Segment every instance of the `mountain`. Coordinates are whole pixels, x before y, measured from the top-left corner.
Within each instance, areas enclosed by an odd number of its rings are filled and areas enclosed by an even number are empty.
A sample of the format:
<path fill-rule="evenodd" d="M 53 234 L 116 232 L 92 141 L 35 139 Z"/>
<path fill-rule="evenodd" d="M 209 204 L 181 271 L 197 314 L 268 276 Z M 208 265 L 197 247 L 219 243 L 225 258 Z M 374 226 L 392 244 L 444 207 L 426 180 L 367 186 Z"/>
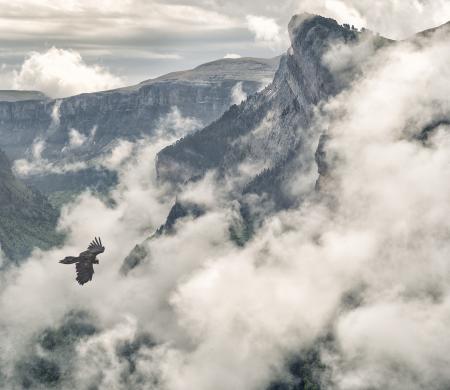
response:
<path fill-rule="evenodd" d="M 341 92 L 347 85 L 344 79 L 333 73 L 324 63 L 323 56 L 333 44 L 355 45 L 362 38 L 371 40 L 375 49 L 390 43 L 388 39 L 380 37 L 367 30 L 359 31 L 347 25 L 339 25 L 335 20 L 311 14 L 301 14 L 293 17 L 288 26 L 291 45 L 286 54 L 282 56 L 273 80 L 265 89 L 249 97 L 239 105 L 234 105 L 217 120 L 199 131 L 190 134 L 160 151 L 156 161 L 157 174 L 160 181 L 172 184 L 182 189 L 184 183 L 197 180 L 211 170 L 216 170 L 219 179 L 231 179 L 234 183 L 232 196 L 240 201 L 240 220 L 230 226 L 230 239 L 238 245 L 243 245 L 251 236 L 259 220 L 258 211 L 253 209 L 247 198 L 254 194 L 259 195 L 259 202 L 267 202 L 268 207 L 264 207 L 264 213 L 268 212 L 270 207 L 276 210 L 291 208 L 301 200 L 297 193 L 292 194 L 286 183 L 292 182 L 292 174 L 299 178 L 305 196 L 311 195 L 318 188 L 317 177 L 326 172 L 324 145 L 326 138 L 326 129 L 313 127 L 314 113 L 320 103 Z M 124 261 L 123 270 L 128 271 L 138 265 L 148 254 L 148 240 L 137 246 Z M 166 225 L 184 217 L 183 213 L 175 213 L 182 205 L 176 202 L 168 215 Z"/>
<path fill-rule="evenodd" d="M 267 59 L 246 57 L 234 59 L 221 59 L 200 65 L 192 70 L 175 72 L 164 75 L 157 78 L 145 81 L 135 86 L 118 89 L 122 91 L 129 90 L 136 90 L 144 86 L 164 82 L 187 83 L 200 84 L 211 83 L 215 84 L 219 82 L 227 83 L 231 81 L 240 82 L 240 81 L 260 83 L 270 83 L 279 61 L 279 57 Z"/>
<path fill-rule="evenodd" d="M 122 229 L 144 218 L 136 208 L 126 215 L 121 207 L 112 210 L 117 219 L 102 218 L 102 229 L 110 220 L 125 224 L 108 231 L 118 241 L 107 256 L 92 300 L 66 289 L 61 301 L 48 300 L 59 285 L 29 298 L 25 289 L 37 270 L 23 270 L 23 276 L 4 294 L 7 321 L 1 327 L 22 337 L 16 351 L 6 341 L 4 351 L 18 352 L 1 361 L 0 382 L 4 388 L 147 388 L 220 388 L 286 390 L 344 388 L 449 389 L 446 345 L 448 309 L 448 224 L 445 218 L 450 190 L 443 184 L 448 168 L 448 140 L 443 137 L 449 122 L 444 82 L 437 95 L 427 96 L 425 105 L 438 103 L 430 125 L 407 132 L 388 131 L 411 123 L 417 116 L 402 115 L 402 111 L 429 112 L 414 109 L 419 94 L 406 97 L 414 89 L 436 88 L 427 77 L 420 88 L 410 81 L 432 62 L 435 49 L 420 68 L 400 81 L 413 87 L 401 91 L 400 109 L 387 112 L 394 101 L 406 60 L 395 73 L 389 66 L 377 83 L 392 83 L 393 89 L 357 82 L 363 93 L 338 96 L 349 100 L 344 109 L 353 109 L 357 97 L 364 109 L 349 113 L 333 106 L 338 124 L 335 132 L 328 132 L 325 121 L 316 121 L 325 103 L 350 86 L 365 62 L 360 57 L 394 43 L 388 39 L 312 14 L 294 16 L 288 26 L 292 45 L 282 59 L 270 85 L 230 108 L 210 124 L 160 151 L 156 163 L 159 181 L 181 191 L 162 226 L 129 254 L 118 271 L 117 253 L 131 236 Z M 230 80 L 235 70 L 224 71 L 220 60 L 189 72 L 179 72 L 111 93 L 130 94 L 172 80 L 180 90 L 194 78 L 199 85 L 213 79 Z M 0 204 L 13 204 L 30 190 L 15 180 L 5 155 L 0 158 L 0 183 L 13 183 L 0 192 Z M 249 246 L 255 215 L 252 204 L 270 216 L 265 200 L 278 210 L 296 206 L 310 194 L 319 200 L 274 216 Z M 212 191 L 190 187 L 212 170 L 222 182 Z M 92 131 L 87 136 L 99 143 L 72 157 L 82 158 L 103 151 L 115 138 L 104 142 Z M 342 49 L 350 58 L 338 58 L 340 69 L 331 70 L 329 49 Z M 25 305 L 15 317 L 16 304 L 8 303 L 17 291 L 24 291 Z M 338 186 L 327 197 L 321 179 L 328 178 Z M 328 157 L 331 135 L 336 133 L 337 153 Z M 75 182 L 98 181 L 87 171 Z M 52 125 L 56 135 L 62 120 L 61 111 Z M 35 320 L 29 305 L 45 314 Z M 393 118 L 390 125 L 377 121 L 385 116 Z M 202 223 L 202 219 L 220 212 L 221 216 Z M 155 202 L 148 202 L 147 216 L 153 212 Z M 50 146 L 53 132 L 47 131 L 45 141 Z M 38 277 L 31 293 L 44 284 Z M 440 61 L 433 78 L 447 63 Z M 210 206 L 195 204 L 203 198 Z M 27 311 L 32 322 L 22 321 Z M 52 151 L 46 150 L 46 158 L 53 159 Z M 92 211 L 89 203 L 81 215 Z M 374 56 L 377 65 L 385 56 Z M 121 281 L 111 278 L 117 270 Z M 287 184 L 299 185 L 294 191 Z M 392 137 L 391 143 L 379 140 Z M 428 211 L 435 201 L 439 206 Z"/>
<path fill-rule="evenodd" d="M 239 189 L 242 193 L 268 193 L 280 207 L 288 207 L 291 202 L 288 191 L 283 189 L 284 176 L 289 176 L 290 166 L 296 158 L 295 171 L 298 176 L 307 176 L 306 172 L 312 169 L 317 171 L 315 156 L 319 138 L 324 129 L 316 129 L 312 127 L 314 112 L 320 103 L 339 93 L 346 85 L 345 81 L 333 74 L 323 61 L 323 56 L 332 45 L 341 44 L 345 45 L 356 44 L 361 36 L 372 38 L 374 46 L 381 46 L 390 42 L 366 30 L 361 32 L 347 25 L 341 26 L 335 20 L 314 15 L 302 14 L 293 17 L 288 26 L 291 46 L 281 60 L 273 82 L 262 91 L 250 97 L 239 105 L 234 105 L 220 118 L 200 131 L 188 135 L 176 143 L 165 148 L 158 154 L 157 163 L 158 176 L 160 180 L 179 184 L 203 175 L 209 170 L 214 169 L 230 177 L 240 175 L 244 167 L 250 167 L 250 173 Z M 308 184 L 309 188 L 315 187 L 313 182 Z"/>
<path fill-rule="evenodd" d="M 360 70 L 349 63 L 342 72 L 333 72 L 326 66 L 325 55 L 331 47 L 340 45 L 356 51 L 360 42 L 371 44 L 373 50 L 395 43 L 368 31 L 359 31 L 348 26 L 341 26 L 335 20 L 306 14 L 293 17 L 289 25 L 291 47 L 281 60 L 273 82 L 262 91 L 248 98 L 245 102 L 233 106 L 220 118 L 203 129 L 187 136 L 162 150 L 158 155 L 156 164 L 159 180 L 177 185 L 182 189 L 183 185 L 197 179 L 212 170 L 217 171 L 219 178 L 235 181 L 238 190 L 231 197 L 241 199 L 241 195 L 252 194 L 267 194 L 280 209 L 287 208 L 299 201 L 289 194 L 289 190 L 283 186 L 294 175 L 306 194 L 314 194 L 321 191 L 320 176 L 325 177 L 333 162 L 326 159 L 327 129 L 314 122 L 314 115 L 321 105 L 345 89 Z M 288 376 L 272 383 L 267 389 L 315 389 L 335 387 L 326 383 L 327 374 L 325 364 L 330 363 L 329 354 L 325 351 L 326 363 L 321 361 L 320 343 L 316 343 L 316 349 L 304 351 L 287 363 Z M 126 274 L 146 259 L 151 261 L 151 239 L 136 247 L 124 262 L 121 273 Z M 167 223 L 174 227 L 174 220 L 184 218 L 187 214 L 182 205 L 175 203 L 167 219 Z M 348 310 L 353 305 L 359 305 L 357 294 L 353 291 L 343 299 Z M 423 130 L 423 137 L 441 125 L 449 123 L 448 118 L 437 121 Z M 264 241 L 261 259 L 271 258 L 264 246 L 271 247 L 269 242 L 272 238 L 279 245 L 278 235 Z M 417 298 L 421 311 L 433 301 Z M 324 341 L 333 344 L 329 350 L 337 349 L 332 335 L 327 335 Z M 398 359 L 387 360 L 394 373 L 397 369 Z M 361 373 L 350 368 L 350 382 Z M 354 331 L 353 322 L 358 316 L 345 318 L 353 323 L 348 329 L 349 334 Z M 289 235 L 292 228 L 287 224 L 279 229 Z M 346 364 L 352 365 L 359 356 L 357 352 Z M 417 379 L 417 367 L 413 365 L 411 377 Z M 422 176 L 418 175 L 417 182 L 411 182 L 411 186 L 420 185 Z M 280 246 L 275 251 L 281 258 L 285 255 Z M 412 243 L 419 239 L 414 234 L 408 234 Z M 375 283 L 373 296 L 377 296 L 379 283 Z M 389 256 L 389 261 L 395 261 L 399 253 Z M 317 238 L 317 247 L 322 250 L 321 238 Z M 375 318 L 372 312 L 364 326 Z M 369 378 L 374 371 L 369 360 Z M 365 383 L 362 379 L 355 387 L 364 387 Z M 337 321 L 329 324 L 334 333 Z M 246 171 L 242 168 L 254 165 L 255 169 Z M 357 229 L 365 230 L 367 226 L 358 224 Z M 392 198 L 384 194 L 386 205 Z M 373 119 L 384 113 L 373 112 Z M 224 268 L 218 267 L 214 271 L 220 274 Z M 372 250 L 364 246 L 364 255 Z M 362 311 L 374 304 L 371 300 Z M 345 213 L 345 218 L 356 218 L 352 215 Z M 385 356 L 389 357 L 392 351 L 388 348 Z M 237 236 L 230 226 L 230 235 Z M 409 166 L 404 165 L 409 178 Z M 318 236 L 329 234 L 321 230 Z M 389 291 L 393 284 L 389 276 Z M 369 266 L 368 262 L 364 262 L 361 267 Z M 375 332 L 374 343 L 379 341 Z M 320 271 L 325 273 L 326 264 Z M 297 245 L 303 246 L 300 238 Z M 369 348 L 364 339 L 364 348 Z M 240 176 L 246 180 L 235 180 Z M 285 257 L 295 254 L 294 250 Z M 385 306 L 383 297 L 380 305 Z M 376 250 L 375 261 L 379 258 Z M 429 259 L 428 252 L 423 258 Z M 304 263 L 307 269 L 310 263 Z M 334 360 L 331 365 L 334 370 Z M 368 337 L 374 336 L 369 332 Z"/>
<path fill-rule="evenodd" d="M 176 229 L 175 227 L 176 223 L 185 218 L 197 218 L 202 216 L 206 211 L 197 205 L 186 202 L 175 201 L 175 203 L 169 212 L 169 213 L 164 224 L 159 227 L 154 234 L 141 243 L 136 245 L 123 261 L 120 271 L 121 274 L 126 275 L 132 270 L 141 264 L 147 257 L 151 257 L 151 253 L 147 250 L 152 241 L 163 235 L 169 235 L 176 234 Z"/>
<path fill-rule="evenodd" d="M 288 208 L 298 201 L 298 193 L 294 194 L 284 185 L 293 174 L 305 181 L 303 192 L 311 192 L 320 184 L 314 180 L 307 182 L 312 171 L 322 176 L 326 172 L 324 146 L 327 137 L 326 129 L 315 126 L 314 116 L 322 104 L 348 87 L 359 73 L 369 54 L 396 42 L 365 29 L 359 30 L 347 24 L 341 25 L 329 18 L 305 13 L 293 16 L 288 25 L 291 46 L 282 57 L 272 83 L 240 104 L 234 105 L 217 120 L 201 130 L 188 135 L 162 150 L 157 157 L 157 174 L 161 181 L 179 185 L 192 179 L 202 177 L 208 170 L 215 170 L 223 177 L 240 177 L 238 194 L 266 194 L 277 208 Z M 346 47 L 349 58 L 341 58 L 340 69 L 336 71 L 327 63 L 331 48 Z M 421 39 L 435 33 L 448 34 L 450 30 L 450 23 L 418 33 L 408 40 L 419 45 Z M 430 127 L 434 128 L 449 121 L 444 116 Z M 424 135 L 430 130 L 424 128 Z"/>
<path fill-rule="evenodd" d="M 19 101 L 38 100 L 46 100 L 51 99 L 40 91 L 30 91 L 8 90 L 0 90 L 0 102 L 15 102 Z"/>
<path fill-rule="evenodd" d="M 108 188 L 116 183 L 116 176 L 113 172 L 93 166 L 98 158 L 111 150 L 119 139 L 134 141 L 145 135 L 150 136 L 161 130 L 184 135 L 194 127 L 200 128 L 216 119 L 234 102 L 258 91 L 271 81 L 279 62 L 279 56 L 271 59 L 245 58 L 220 60 L 201 65 L 191 70 L 171 73 L 133 86 L 109 91 L 83 94 L 62 99 L 36 99 L 41 95 L 18 91 L 8 91 L 4 93 L 4 99 L 0 99 L 0 146 L 12 160 L 25 158 L 30 161 L 38 160 L 40 171 L 27 173 L 23 179 L 45 194 L 57 199 L 56 203 L 62 203 L 73 194 L 90 187 L 96 190 Z M 65 168 L 50 170 L 54 165 Z M 183 121 L 187 118 L 190 126 L 185 126 Z M 36 100 L 26 100 L 25 96 L 34 97 Z M 76 167 L 71 170 L 64 167 Z M 166 123 L 166 118 L 173 118 Z"/>
<path fill-rule="evenodd" d="M 52 207 L 44 196 L 38 192 L 31 189 L 18 180 L 13 174 L 11 168 L 11 164 L 4 152 L 0 151 L 0 242 L 1 248 L 8 259 L 17 262 L 28 256 L 34 247 L 39 247 L 45 249 L 57 244 L 61 241 L 61 236 L 55 232 L 55 229 L 58 217 L 58 212 Z"/>
<path fill-rule="evenodd" d="M 61 150 L 70 143 L 70 130 L 74 129 L 85 137 L 91 137 L 89 147 L 83 150 L 83 155 L 92 155 L 98 153 L 107 145 L 118 138 L 133 139 L 152 134 L 159 120 L 171 112 L 175 106 L 183 117 L 192 117 L 205 125 L 220 116 L 233 102 L 233 89 L 239 83 L 243 94 L 253 94 L 271 80 L 278 64 L 279 57 L 271 59 L 241 58 L 237 59 L 224 59 L 205 64 L 189 71 L 176 72 L 129 87 L 109 91 L 83 94 L 62 99 L 50 100 L 0 101 L 0 146 L 11 159 L 23 158 L 36 139 L 46 141 L 41 155 L 46 158 L 61 158 Z"/>

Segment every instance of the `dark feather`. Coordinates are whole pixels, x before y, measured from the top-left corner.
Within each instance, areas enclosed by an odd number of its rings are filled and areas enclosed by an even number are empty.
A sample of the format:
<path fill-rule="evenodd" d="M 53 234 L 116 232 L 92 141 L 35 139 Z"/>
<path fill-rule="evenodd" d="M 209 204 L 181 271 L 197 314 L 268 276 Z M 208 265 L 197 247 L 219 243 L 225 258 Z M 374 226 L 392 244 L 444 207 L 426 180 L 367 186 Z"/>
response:
<path fill-rule="evenodd" d="M 79 257 L 68 256 L 63 259 L 59 261 L 59 263 L 66 264 L 72 264 L 76 263 L 79 259 Z"/>
<path fill-rule="evenodd" d="M 76 270 L 77 274 L 76 281 L 81 285 L 85 284 L 87 282 L 92 280 L 92 277 L 94 273 L 94 271 L 92 263 L 88 262 L 80 262 L 76 263 Z"/>
<path fill-rule="evenodd" d="M 89 249 L 87 250 L 96 255 L 104 252 L 105 249 L 101 243 L 101 242 L 100 238 L 95 237 L 93 241 L 89 244 L 88 248 Z"/>

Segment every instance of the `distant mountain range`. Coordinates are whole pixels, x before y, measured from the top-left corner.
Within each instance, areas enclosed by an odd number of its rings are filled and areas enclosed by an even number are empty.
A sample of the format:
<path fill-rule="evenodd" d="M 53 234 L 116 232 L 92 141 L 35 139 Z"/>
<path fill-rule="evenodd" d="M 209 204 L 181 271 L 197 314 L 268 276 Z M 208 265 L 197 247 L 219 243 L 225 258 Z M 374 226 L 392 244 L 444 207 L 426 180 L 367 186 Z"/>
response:
<path fill-rule="evenodd" d="M 8 90 L 0 90 L 0 102 L 14 102 L 32 100 L 49 100 L 51 99 L 40 91 L 30 91 Z"/>
<path fill-rule="evenodd" d="M 61 150 L 70 143 L 70 130 L 74 129 L 87 138 L 95 131 L 95 136 L 85 148 L 72 154 L 88 156 L 96 155 L 112 141 L 118 138 L 133 139 L 152 134 L 159 120 L 176 106 L 183 117 L 193 117 L 205 125 L 219 117 L 233 102 L 233 89 L 238 83 L 244 95 L 251 95 L 270 82 L 278 65 L 279 57 L 271 59 L 244 58 L 234 59 L 224 59 L 205 64 L 188 71 L 176 72 L 129 87 L 109 91 L 83 94 L 62 99 L 47 99 L 39 92 L 0 91 L 0 146 L 11 159 L 23 158 L 29 151 L 31 145 L 37 139 L 45 141 L 45 147 L 42 151 L 42 156 L 50 159 L 61 158 Z"/>
<path fill-rule="evenodd" d="M 118 139 L 133 141 L 146 135 L 151 136 L 164 118 L 175 110 L 180 119 L 187 118 L 201 126 L 216 119 L 238 98 L 243 98 L 258 91 L 271 81 L 278 65 L 279 57 L 269 59 L 247 58 L 217 60 L 187 71 L 175 72 L 129 87 L 109 91 L 83 94 L 63 99 L 52 99 L 37 91 L 0 91 L 0 147 L 6 154 L 1 155 L 2 180 L 0 234 L 0 242 L 6 255 L 16 261 L 28 254 L 33 246 L 47 247 L 56 242 L 58 235 L 53 231 L 59 213 L 48 202 L 44 196 L 32 190 L 13 176 L 7 156 L 12 160 L 36 158 L 36 145 L 40 146 L 39 157 L 51 163 L 68 163 L 87 162 L 100 156 L 111 149 Z M 116 183 L 117 178 L 115 173 L 106 169 L 92 168 L 88 163 L 86 168 L 63 172 L 44 171 L 24 177 L 25 182 L 51 198 L 53 204 L 60 205 L 88 187 L 103 192 Z M 75 130 L 83 144 L 71 145 L 71 135 Z"/>
<path fill-rule="evenodd" d="M 89 163 L 111 149 L 119 139 L 133 141 L 144 136 L 152 136 L 161 125 L 161 121 L 175 110 L 180 119 L 188 118 L 201 127 L 218 118 L 234 102 L 258 91 L 271 81 L 279 62 L 279 56 L 271 59 L 246 58 L 232 59 L 222 59 L 201 65 L 191 70 L 171 73 L 133 86 L 109 91 L 83 94 L 62 99 L 49 99 L 39 92 L 13 91 L 0 91 L 0 146 L 12 160 L 27 158 L 32 160 L 36 157 L 33 146 L 39 144 L 39 157 L 60 165 L 81 162 L 88 166 L 80 169 L 65 171 L 64 175 L 44 171 L 29 175 L 25 180 L 46 194 L 60 193 L 64 191 L 78 192 L 91 185 L 96 189 L 110 186 L 115 183 L 115 175 L 104 169 L 92 168 Z M 73 133 L 78 139 L 73 142 Z"/>

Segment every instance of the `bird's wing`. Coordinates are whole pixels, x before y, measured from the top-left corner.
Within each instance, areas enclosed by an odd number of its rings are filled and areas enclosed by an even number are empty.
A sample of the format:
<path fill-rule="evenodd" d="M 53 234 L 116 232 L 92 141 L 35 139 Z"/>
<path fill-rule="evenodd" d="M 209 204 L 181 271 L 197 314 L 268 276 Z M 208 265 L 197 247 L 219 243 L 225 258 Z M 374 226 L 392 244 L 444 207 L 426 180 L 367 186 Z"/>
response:
<path fill-rule="evenodd" d="M 84 261 L 92 261 L 95 257 L 96 255 L 91 252 L 90 250 L 88 250 L 81 252 L 79 255 L 79 261 L 83 262 Z"/>
<path fill-rule="evenodd" d="M 68 256 L 63 259 L 59 261 L 59 263 L 66 264 L 72 264 L 77 262 L 78 260 L 79 262 L 79 257 Z"/>
<path fill-rule="evenodd" d="M 105 248 L 103 246 L 100 238 L 95 237 L 94 239 L 89 245 L 87 249 L 89 252 L 95 255 L 102 253 L 103 253 Z"/>
<path fill-rule="evenodd" d="M 94 273 L 94 269 L 92 264 L 93 263 L 84 261 L 79 261 L 81 262 L 76 263 L 76 270 L 77 274 L 76 281 L 81 285 L 85 284 L 87 282 L 92 280 L 92 277 Z"/>

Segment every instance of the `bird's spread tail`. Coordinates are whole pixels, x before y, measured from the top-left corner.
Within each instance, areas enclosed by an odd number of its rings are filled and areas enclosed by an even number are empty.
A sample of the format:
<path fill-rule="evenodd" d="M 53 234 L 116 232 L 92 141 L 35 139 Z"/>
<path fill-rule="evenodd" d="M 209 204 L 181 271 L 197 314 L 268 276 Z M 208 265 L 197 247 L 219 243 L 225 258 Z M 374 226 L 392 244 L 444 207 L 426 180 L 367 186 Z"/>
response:
<path fill-rule="evenodd" d="M 76 263 L 78 258 L 77 257 L 69 256 L 59 261 L 59 263 L 66 264 L 72 264 Z"/>

